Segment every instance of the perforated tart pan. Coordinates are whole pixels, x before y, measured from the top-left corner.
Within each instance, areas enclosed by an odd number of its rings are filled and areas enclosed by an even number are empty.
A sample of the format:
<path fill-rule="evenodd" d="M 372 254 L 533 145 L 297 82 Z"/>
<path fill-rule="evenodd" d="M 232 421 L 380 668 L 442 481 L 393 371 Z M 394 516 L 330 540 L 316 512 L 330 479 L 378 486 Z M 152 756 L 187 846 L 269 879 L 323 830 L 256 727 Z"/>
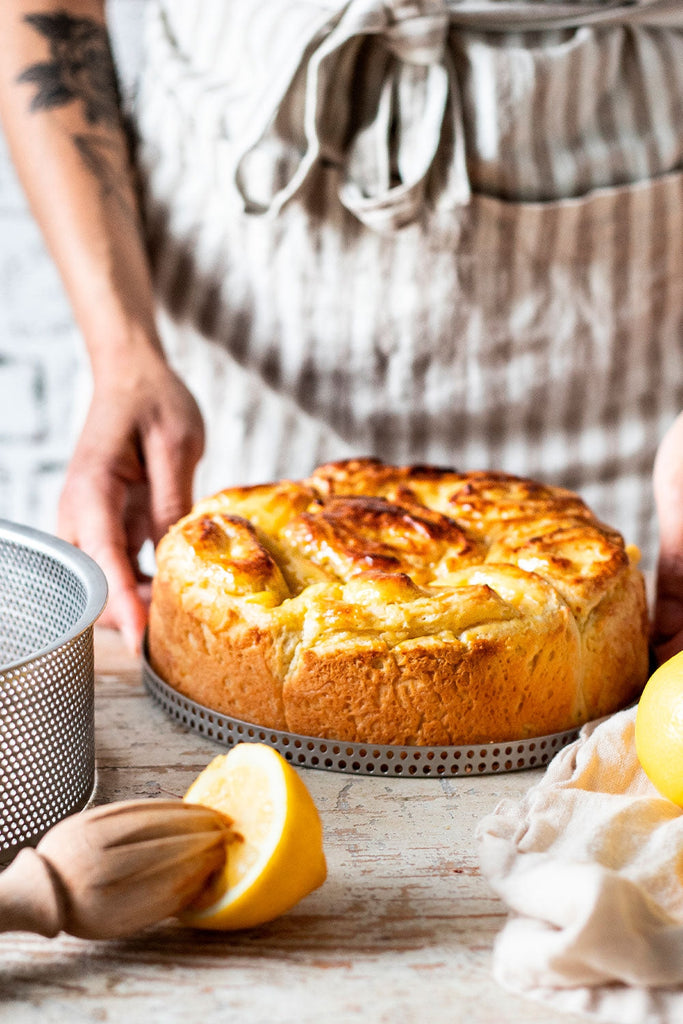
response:
<path fill-rule="evenodd" d="M 445 777 L 502 773 L 544 766 L 564 747 L 578 737 L 578 728 L 550 735 L 480 745 L 452 746 L 403 746 L 368 744 L 314 737 L 267 729 L 262 726 L 230 717 L 203 706 L 179 693 L 156 674 L 149 663 L 145 644 L 143 656 L 143 679 L 148 692 L 169 716 L 185 727 L 225 747 L 230 747 L 240 742 L 262 742 L 274 747 L 291 763 L 298 766 L 352 774 L 403 777 Z"/>

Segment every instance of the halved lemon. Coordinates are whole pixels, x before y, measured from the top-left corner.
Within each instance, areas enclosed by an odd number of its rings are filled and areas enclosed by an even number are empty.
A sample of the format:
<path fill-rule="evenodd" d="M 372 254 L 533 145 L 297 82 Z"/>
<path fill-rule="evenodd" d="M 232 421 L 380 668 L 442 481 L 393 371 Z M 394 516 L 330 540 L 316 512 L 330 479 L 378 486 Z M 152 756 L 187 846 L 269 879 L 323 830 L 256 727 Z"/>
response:
<path fill-rule="evenodd" d="M 324 882 L 326 875 L 321 818 L 309 791 L 295 769 L 273 748 L 261 743 L 240 743 L 224 755 L 217 756 L 196 779 L 185 795 L 186 802 L 210 806 L 231 818 L 236 838 L 228 845 L 226 864 L 204 892 L 179 917 L 184 924 L 209 929 L 242 929 L 265 923 L 283 914 Z"/>

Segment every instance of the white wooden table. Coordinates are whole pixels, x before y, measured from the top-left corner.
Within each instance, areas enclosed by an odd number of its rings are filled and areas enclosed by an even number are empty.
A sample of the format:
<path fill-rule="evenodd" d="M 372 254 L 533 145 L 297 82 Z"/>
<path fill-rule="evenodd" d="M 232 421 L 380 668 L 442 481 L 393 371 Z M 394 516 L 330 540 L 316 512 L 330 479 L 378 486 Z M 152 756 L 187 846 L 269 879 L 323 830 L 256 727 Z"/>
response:
<path fill-rule="evenodd" d="M 497 986 L 491 975 L 491 946 L 505 919 L 505 908 L 479 873 L 474 834 L 476 823 L 503 798 L 520 795 L 540 777 L 538 769 L 503 775 L 430 779 L 365 777 L 301 769 L 324 820 L 328 881 L 287 915 L 265 927 L 233 935 L 185 930 L 170 921 L 124 941 L 90 942 L 63 935 L 51 940 L 24 934 L 0 935 L 0 1020 L 13 1024 L 64 1022 L 182 1024 L 247 1021 L 251 1024 L 409 1024 L 435 1021 L 460 1024 L 550 1024 L 580 1020 L 511 996 Z M 139 664 L 126 654 L 115 632 L 96 630 L 96 683 L 97 803 L 130 798 L 179 796 L 220 747 L 174 723 L 148 696 L 142 685 Z"/>

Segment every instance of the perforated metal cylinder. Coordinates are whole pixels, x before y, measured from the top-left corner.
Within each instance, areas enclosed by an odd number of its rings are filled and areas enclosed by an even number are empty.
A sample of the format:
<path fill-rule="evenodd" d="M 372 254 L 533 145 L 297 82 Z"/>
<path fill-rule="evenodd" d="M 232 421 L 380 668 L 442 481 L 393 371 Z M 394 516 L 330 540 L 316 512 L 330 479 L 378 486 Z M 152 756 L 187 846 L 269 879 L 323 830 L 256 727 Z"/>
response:
<path fill-rule="evenodd" d="M 0 862 L 7 862 L 21 847 L 34 844 L 54 823 L 84 806 L 92 793 L 95 775 L 93 626 L 106 601 L 106 581 L 99 567 L 82 552 L 42 532 L 0 521 Z"/>

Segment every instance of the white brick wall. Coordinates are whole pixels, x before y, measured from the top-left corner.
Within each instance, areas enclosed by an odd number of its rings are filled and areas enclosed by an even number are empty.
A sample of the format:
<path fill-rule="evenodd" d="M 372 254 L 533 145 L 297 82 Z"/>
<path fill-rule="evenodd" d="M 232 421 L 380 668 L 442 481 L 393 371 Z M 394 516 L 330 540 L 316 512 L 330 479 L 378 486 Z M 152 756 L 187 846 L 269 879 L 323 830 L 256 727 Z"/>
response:
<path fill-rule="evenodd" d="M 75 325 L 60 280 L 43 243 L 14 172 L 4 140 L 0 132 L 0 517 L 48 530 L 55 528 L 57 502 L 68 460 L 81 422 L 88 388 L 88 373 L 78 330 Z M 108 9 L 115 48 L 125 90 L 131 89 L 137 67 L 140 41 L 140 20 L 146 0 L 109 0 Z"/>

